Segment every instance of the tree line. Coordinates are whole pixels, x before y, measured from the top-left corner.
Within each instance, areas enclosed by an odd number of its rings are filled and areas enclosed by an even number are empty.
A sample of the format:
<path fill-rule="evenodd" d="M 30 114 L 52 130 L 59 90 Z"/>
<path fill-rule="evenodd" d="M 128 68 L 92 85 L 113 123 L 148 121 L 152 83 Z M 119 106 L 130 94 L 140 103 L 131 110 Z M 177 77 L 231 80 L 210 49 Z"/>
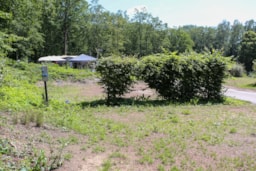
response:
<path fill-rule="evenodd" d="M 251 58 L 255 59 L 251 54 L 255 53 L 256 46 L 253 46 L 254 52 L 252 52 L 245 49 L 251 49 L 251 41 L 254 41 L 254 34 L 256 31 L 256 21 L 249 20 L 243 24 L 236 19 L 232 24 L 227 21 L 223 21 L 215 27 L 208 27 L 189 25 L 175 28 L 171 28 L 157 17 L 155 17 L 146 11 L 138 11 L 132 16 L 127 15 L 126 11 L 120 11 L 113 13 L 107 10 L 95 0 L 89 2 L 83 0 L 0 0 L 0 55 L 9 57 L 18 60 L 27 59 L 31 61 L 36 61 L 41 56 L 85 53 L 97 57 L 113 55 L 130 55 L 140 57 L 152 54 L 168 51 L 180 53 L 194 51 L 199 53 L 217 50 L 222 52 L 224 56 L 232 56 L 239 61 L 246 64 L 248 71 L 252 70 L 252 63 Z"/>

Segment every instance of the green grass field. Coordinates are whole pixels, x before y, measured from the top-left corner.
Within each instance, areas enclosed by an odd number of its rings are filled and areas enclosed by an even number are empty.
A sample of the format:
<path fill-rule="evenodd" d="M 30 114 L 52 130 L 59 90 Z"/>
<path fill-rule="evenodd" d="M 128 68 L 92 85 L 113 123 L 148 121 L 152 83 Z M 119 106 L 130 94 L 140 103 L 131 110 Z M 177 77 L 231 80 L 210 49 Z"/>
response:
<path fill-rule="evenodd" d="M 247 77 L 245 76 L 243 77 L 231 77 L 225 80 L 225 85 L 226 85 L 239 88 L 246 89 L 256 90 L 256 78 L 251 77 Z"/>

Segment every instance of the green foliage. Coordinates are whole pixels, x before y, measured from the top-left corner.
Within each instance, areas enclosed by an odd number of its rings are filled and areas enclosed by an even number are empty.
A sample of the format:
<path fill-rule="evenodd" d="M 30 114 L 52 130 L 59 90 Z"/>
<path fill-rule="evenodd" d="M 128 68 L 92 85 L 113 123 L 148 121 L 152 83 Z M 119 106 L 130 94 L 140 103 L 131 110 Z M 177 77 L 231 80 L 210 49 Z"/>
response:
<path fill-rule="evenodd" d="M 16 34 L 12 34 L 6 31 L 6 26 L 8 22 L 12 19 L 12 17 L 11 13 L 5 12 L 4 13 L 0 7 L 0 9 L 0 42 L 0 58 L 1 58 L 5 57 L 8 53 L 12 52 L 16 51 L 15 50 L 12 46 L 13 43 L 19 40 L 21 40 L 21 37 L 17 36 Z"/>
<path fill-rule="evenodd" d="M 237 64 L 233 65 L 233 66 L 230 70 L 230 74 L 235 77 L 242 77 L 243 76 L 245 72 L 244 67 L 242 64 Z"/>
<path fill-rule="evenodd" d="M 27 64 L 23 62 L 18 62 L 10 60 L 5 61 L 6 65 L 4 67 L 4 76 L 2 82 L 2 86 L 0 90 L 0 108 L 3 109 L 10 109 L 19 111 L 23 111 L 30 108 L 35 106 L 39 107 L 41 104 L 42 100 L 41 93 L 38 88 L 35 84 L 39 79 L 41 74 L 38 65 L 32 64 Z"/>
<path fill-rule="evenodd" d="M 109 160 L 105 161 L 102 165 L 102 167 L 101 171 L 109 171 L 111 169 L 112 165 L 111 161 Z"/>
<path fill-rule="evenodd" d="M 168 56 L 161 54 L 160 55 L 152 56 L 150 56 L 142 58 L 139 69 L 139 78 L 145 81 L 149 86 L 151 88 L 157 89 L 158 84 L 160 84 L 160 80 L 158 80 L 158 76 L 159 77 L 161 72 L 161 68 L 162 68 L 165 62 L 168 58 Z"/>
<path fill-rule="evenodd" d="M 4 69 L 5 61 L 1 59 L 0 60 L 0 86 L 1 88 L 4 77 Z"/>
<path fill-rule="evenodd" d="M 112 101 L 116 101 L 116 98 L 129 91 L 129 88 L 134 81 L 135 74 L 140 79 L 144 80 L 148 84 L 150 88 L 154 89 L 165 99 L 173 101 L 189 101 L 197 99 L 214 100 L 221 100 L 222 96 L 222 84 L 226 71 L 226 64 L 224 59 L 219 54 L 207 55 L 203 55 L 193 54 L 185 56 L 178 56 L 174 54 L 159 54 L 161 55 L 144 57 L 137 67 L 134 59 L 110 58 L 102 59 L 97 67 L 97 71 L 101 73 L 101 82 L 107 94 L 108 102 Z"/>
<path fill-rule="evenodd" d="M 88 78 L 95 76 L 95 73 L 91 71 L 88 69 L 79 70 L 79 69 L 68 68 L 64 66 L 60 66 L 55 64 L 47 64 L 48 67 L 49 77 L 50 80 L 62 80 L 79 81 L 83 81 Z"/>
<path fill-rule="evenodd" d="M 96 68 L 96 70 L 100 73 L 101 77 L 100 83 L 104 86 L 103 87 L 107 95 L 107 99 L 108 103 L 112 101 L 112 102 L 116 103 L 117 98 L 123 95 L 128 92 L 129 92 L 131 86 L 135 81 L 135 72 L 136 58 L 131 58 L 109 57 L 100 60 Z"/>
<path fill-rule="evenodd" d="M 204 66 L 202 66 L 203 70 L 203 79 L 201 83 L 202 85 L 201 89 L 203 97 L 204 98 L 205 98 L 208 100 L 221 100 L 222 98 L 222 84 L 224 80 L 225 76 L 226 66 L 225 60 L 218 54 L 214 54 L 205 58 Z"/>
<path fill-rule="evenodd" d="M 35 62 L 40 56 L 70 54 L 76 54 L 87 53 L 97 57 L 123 54 L 128 55 L 132 55 L 140 57 L 152 54 L 161 53 L 163 48 L 173 52 L 176 51 L 180 53 L 192 50 L 201 53 L 206 51 L 221 50 L 225 56 L 233 56 L 237 57 L 240 47 L 242 34 L 247 30 L 255 31 L 255 20 L 246 21 L 244 27 L 239 21 L 235 20 L 232 26 L 228 21 L 224 21 L 215 27 L 200 27 L 191 25 L 170 29 L 166 23 L 146 11 L 137 11 L 130 19 L 126 12 L 119 11 L 115 14 L 108 11 L 100 4 L 96 0 L 89 2 L 82 0 L 73 1 L 67 0 L 46 0 L 48 1 L 15 0 L 7 1 L 1 0 L 0 3 L 0 56 L 7 56 L 13 59 L 28 59 Z"/>
<path fill-rule="evenodd" d="M 221 93 L 221 88 L 224 77 L 225 77 L 226 65 L 222 58 L 218 54 L 203 56 L 205 55 L 199 55 L 179 56 L 172 54 L 159 57 L 160 56 L 151 56 L 143 58 L 141 63 L 141 76 L 144 81 L 148 83 L 149 87 L 155 89 L 160 95 L 166 99 L 174 101 L 186 101 L 197 98 L 205 99 L 210 100 L 220 100 L 222 92 Z"/>
<path fill-rule="evenodd" d="M 253 60 L 256 59 L 256 33 L 253 31 L 249 31 L 244 34 L 241 44 L 241 48 L 240 53 L 238 59 L 238 61 L 244 64 L 245 68 L 247 72 L 248 73 L 252 71 L 253 71 Z"/>
<path fill-rule="evenodd" d="M 180 53 L 185 53 L 183 52 L 191 51 L 194 44 L 194 43 L 189 34 L 182 29 L 170 29 L 168 37 L 169 39 L 170 44 L 168 49 L 173 52 L 176 51 Z"/>
<path fill-rule="evenodd" d="M 22 61 L 18 62 L 13 60 L 6 60 L 5 65 L 3 63 L 1 59 L 2 68 L 1 66 L 0 69 L 2 78 L 0 82 L 1 87 L 0 92 L 0 108 L 5 109 L 10 109 L 23 112 L 27 110 L 27 109 L 31 110 L 31 107 L 41 107 L 42 103 L 42 97 L 43 89 L 36 86 L 37 82 L 41 81 L 41 65 L 36 64 L 32 63 L 27 63 Z M 49 76 L 49 80 L 64 80 L 81 81 L 96 74 L 92 72 L 85 70 L 77 70 L 70 68 L 61 67 L 53 64 L 48 65 Z M 36 123 L 39 127 L 43 122 L 43 118 L 40 114 L 35 118 L 37 119 Z"/>

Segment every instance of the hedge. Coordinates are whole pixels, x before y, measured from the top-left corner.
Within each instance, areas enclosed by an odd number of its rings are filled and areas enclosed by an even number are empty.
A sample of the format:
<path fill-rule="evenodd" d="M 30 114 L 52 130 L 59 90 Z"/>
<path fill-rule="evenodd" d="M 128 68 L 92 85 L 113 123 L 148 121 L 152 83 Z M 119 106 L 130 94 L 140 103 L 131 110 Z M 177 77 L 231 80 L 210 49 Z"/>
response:
<path fill-rule="evenodd" d="M 207 100 L 222 100 L 222 84 L 225 76 L 226 66 L 224 58 L 218 54 L 209 55 L 204 55 L 194 54 L 186 56 L 178 56 L 174 54 L 167 55 L 163 54 L 159 55 L 149 56 L 145 57 L 140 60 L 133 58 L 129 58 L 113 57 L 101 59 L 96 69 L 101 74 L 101 82 L 107 94 L 108 102 L 115 100 L 117 97 L 121 97 L 124 93 L 129 92 L 130 87 L 136 81 L 135 77 L 144 81 L 150 88 L 155 89 L 158 94 L 165 99 L 172 101 L 188 101 L 197 98 Z"/>

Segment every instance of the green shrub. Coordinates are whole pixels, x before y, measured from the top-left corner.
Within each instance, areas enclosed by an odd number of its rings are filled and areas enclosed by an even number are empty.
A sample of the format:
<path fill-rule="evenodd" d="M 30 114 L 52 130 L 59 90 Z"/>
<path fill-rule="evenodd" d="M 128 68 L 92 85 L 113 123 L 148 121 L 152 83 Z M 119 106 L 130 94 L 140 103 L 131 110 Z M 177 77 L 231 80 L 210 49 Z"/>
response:
<path fill-rule="evenodd" d="M 109 58 L 105 58 L 101 59 L 97 65 L 96 70 L 100 74 L 101 78 L 100 83 L 102 84 L 105 91 L 107 95 L 107 101 L 108 103 L 112 102 L 116 103 L 117 98 L 121 96 L 130 91 L 131 84 L 132 85 L 135 81 L 135 68 L 137 61 L 135 58 L 131 58 L 125 57 L 127 58 L 115 57 L 107 57 Z"/>
<path fill-rule="evenodd" d="M 149 56 L 142 58 L 142 60 L 140 62 L 140 66 L 138 67 L 139 69 L 137 74 L 139 78 L 140 79 L 144 80 L 149 86 L 150 88 L 157 89 L 157 88 L 160 83 L 158 79 L 160 75 L 161 71 L 162 68 L 169 56 L 161 54 L 159 55 L 153 56 Z"/>
<path fill-rule="evenodd" d="M 188 57 L 183 57 L 183 59 L 181 65 L 182 70 L 181 87 L 180 89 L 181 93 L 181 99 L 187 101 L 192 101 L 192 99 L 197 99 L 200 94 L 203 80 L 202 75 L 203 75 L 203 71 L 202 67 L 204 64 L 200 57 L 199 55 L 199 57 L 195 55 L 192 55 Z"/>
<path fill-rule="evenodd" d="M 209 100 L 221 100 L 222 98 L 223 93 L 222 90 L 222 84 L 224 79 L 226 75 L 225 74 L 226 68 L 226 64 L 221 56 L 217 54 L 212 54 L 214 55 L 209 55 L 203 58 L 204 60 L 203 72 L 202 79 L 203 77 L 201 92 L 203 98 Z"/>
<path fill-rule="evenodd" d="M 61 66 L 54 64 L 47 64 L 48 67 L 49 77 L 50 80 L 65 80 L 78 81 L 82 81 L 93 76 L 95 76 L 95 73 L 88 69 L 79 69 L 67 68 L 63 66 Z"/>
<path fill-rule="evenodd" d="M 241 77 L 245 74 L 245 70 L 243 65 L 241 64 L 235 64 L 235 66 L 234 64 L 230 70 L 230 74 L 235 77 Z"/>
<path fill-rule="evenodd" d="M 149 85 L 149 87 L 154 89 L 165 99 L 173 101 L 189 101 L 192 99 L 198 99 L 196 98 L 211 100 L 220 100 L 222 96 L 221 86 L 225 75 L 226 66 L 221 57 L 217 54 L 204 56 L 205 55 L 199 55 L 179 56 L 173 54 L 167 55 L 151 56 L 145 57 L 141 60 L 140 71 L 141 78 Z"/>
<path fill-rule="evenodd" d="M 163 97 L 166 99 L 175 101 L 181 98 L 182 94 L 181 93 L 181 84 L 182 74 L 181 61 L 180 57 L 179 57 L 175 55 L 170 55 L 167 61 L 166 59 L 160 71 L 160 73 L 158 79 L 157 79 L 159 82 L 156 87 L 156 91 Z"/>

